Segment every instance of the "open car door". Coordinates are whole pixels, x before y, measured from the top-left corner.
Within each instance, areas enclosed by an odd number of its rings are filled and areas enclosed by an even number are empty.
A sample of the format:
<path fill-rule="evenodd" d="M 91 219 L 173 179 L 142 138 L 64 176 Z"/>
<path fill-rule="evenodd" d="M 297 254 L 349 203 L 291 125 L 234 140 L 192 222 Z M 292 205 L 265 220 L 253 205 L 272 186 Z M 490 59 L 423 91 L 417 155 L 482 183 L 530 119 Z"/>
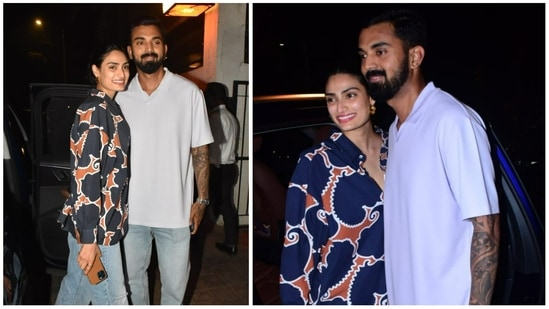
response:
<path fill-rule="evenodd" d="M 31 167 L 31 203 L 34 223 L 38 241 L 49 269 L 66 269 L 68 254 L 67 233 L 60 228 L 57 218 L 65 200 L 61 190 L 67 190 L 70 185 L 70 165 L 69 138 L 71 128 L 77 108 L 88 95 L 90 86 L 80 85 L 46 84 L 30 84 L 31 104 L 31 120 L 30 149 L 32 166 Z"/>
<path fill-rule="evenodd" d="M 492 300 L 492 305 L 507 304 L 519 304 L 523 305 L 545 304 L 545 264 L 544 251 L 545 237 L 544 226 L 537 213 L 513 165 L 492 127 L 488 126 L 487 132 L 491 141 L 493 161 L 495 166 L 496 178 L 496 184 L 499 196 L 501 228 L 500 247 L 498 269 L 494 293 Z"/>

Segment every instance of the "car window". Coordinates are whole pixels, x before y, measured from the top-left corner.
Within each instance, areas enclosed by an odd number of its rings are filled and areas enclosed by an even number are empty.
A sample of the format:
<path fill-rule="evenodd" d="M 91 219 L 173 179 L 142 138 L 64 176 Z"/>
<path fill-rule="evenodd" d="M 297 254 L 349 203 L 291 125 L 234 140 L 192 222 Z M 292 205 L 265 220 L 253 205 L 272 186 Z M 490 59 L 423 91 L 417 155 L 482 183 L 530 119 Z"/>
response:
<path fill-rule="evenodd" d="M 76 109 L 81 102 L 72 98 L 52 98 L 43 103 L 42 118 L 43 132 L 46 133 L 41 135 L 43 150 L 42 154 L 44 162 L 68 163 L 70 159 L 69 144 L 69 139 L 71 127 L 75 116 Z"/>
<path fill-rule="evenodd" d="M 334 127 L 329 124 L 319 124 L 319 125 L 300 127 L 288 128 L 261 134 L 257 134 L 262 138 L 261 148 L 254 153 L 254 160 L 260 160 L 264 162 L 274 170 L 282 184 L 286 187 L 290 180 L 300 154 L 304 150 L 314 145 L 318 144 L 323 140 L 329 137 L 329 134 Z"/>

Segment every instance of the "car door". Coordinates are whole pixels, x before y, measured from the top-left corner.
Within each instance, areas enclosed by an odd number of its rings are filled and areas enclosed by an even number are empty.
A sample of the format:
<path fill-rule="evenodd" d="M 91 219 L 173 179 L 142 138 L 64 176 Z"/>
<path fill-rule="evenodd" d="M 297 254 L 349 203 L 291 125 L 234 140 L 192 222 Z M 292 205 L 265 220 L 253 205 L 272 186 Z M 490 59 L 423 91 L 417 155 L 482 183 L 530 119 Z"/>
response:
<path fill-rule="evenodd" d="M 31 132 L 30 136 L 31 170 L 31 202 L 36 233 L 37 238 L 46 262 L 50 268 L 65 268 L 68 255 L 67 234 L 56 221 L 65 199 L 61 192 L 70 186 L 70 166 L 69 136 L 76 109 L 88 94 L 90 86 L 78 85 L 44 84 L 30 84 L 31 102 Z"/>
<path fill-rule="evenodd" d="M 492 304 L 545 304 L 545 280 L 544 247 L 545 239 L 544 225 L 540 219 L 522 182 L 511 161 L 505 151 L 493 128 L 489 124 L 487 132 L 491 141 L 493 161 L 495 166 L 496 178 L 496 184 L 499 196 L 501 228 L 499 261 L 495 287 Z"/>

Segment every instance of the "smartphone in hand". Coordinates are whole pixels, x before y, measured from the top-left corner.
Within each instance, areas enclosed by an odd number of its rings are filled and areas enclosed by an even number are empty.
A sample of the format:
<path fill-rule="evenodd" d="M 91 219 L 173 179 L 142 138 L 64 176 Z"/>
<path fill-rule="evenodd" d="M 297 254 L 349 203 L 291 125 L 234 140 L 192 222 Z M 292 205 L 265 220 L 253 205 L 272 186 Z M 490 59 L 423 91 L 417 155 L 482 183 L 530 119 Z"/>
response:
<path fill-rule="evenodd" d="M 90 271 L 89 271 L 87 275 L 89 280 L 91 284 L 95 285 L 105 280 L 108 276 L 104 266 L 100 258 L 101 254 L 100 253 L 96 255 Z"/>

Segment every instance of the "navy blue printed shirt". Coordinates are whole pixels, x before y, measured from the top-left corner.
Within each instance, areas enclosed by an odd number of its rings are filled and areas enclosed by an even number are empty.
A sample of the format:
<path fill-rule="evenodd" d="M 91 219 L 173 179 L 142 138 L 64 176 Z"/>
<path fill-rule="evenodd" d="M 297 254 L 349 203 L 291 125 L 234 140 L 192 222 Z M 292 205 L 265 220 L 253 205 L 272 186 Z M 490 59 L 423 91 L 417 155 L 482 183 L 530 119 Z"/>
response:
<path fill-rule="evenodd" d="M 103 92 L 96 89 L 91 89 L 90 94 L 77 109 L 70 136 L 71 167 L 72 171 L 70 196 L 66 201 L 58 220 L 64 230 L 69 232 L 81 243 L 95 243 L 106 246 L 116 244 L 126 233 L 128 226 L 128 198 L 130 131 L 129 125 L 123 116 L 119 105 Z"/>
<path fill-rule="evenodd" d="M 384 268 L 383 221 L 383 191 L 361 165 L 367 158 L 353 143 L 340 132 L 336 131 L 324 142 L 301 153 L 298 163 L 289 185 L 286 207 L 286 230 L 282 255 L 280 282 L 282 304 L 304 304 L 357 305 L 362 304 L 387 305 L 387 298 Z M 384 171 L 387 157 L 387 134 L 376 127 L 376 132 L 382 136 L 383 144 L 380 155 L 380 166 Z"/>

